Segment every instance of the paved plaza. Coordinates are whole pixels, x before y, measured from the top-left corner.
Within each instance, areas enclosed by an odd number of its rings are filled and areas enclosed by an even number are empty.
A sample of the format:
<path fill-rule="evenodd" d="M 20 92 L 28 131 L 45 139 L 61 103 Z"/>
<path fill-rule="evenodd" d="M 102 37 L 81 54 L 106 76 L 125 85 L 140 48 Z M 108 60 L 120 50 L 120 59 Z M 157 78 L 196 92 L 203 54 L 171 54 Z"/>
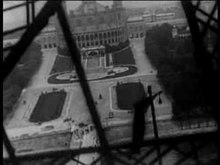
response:
<path fill-rule="evenodd" d="M 86 101 L 81 88 L 79 82 L 64 84 L 48 84 L 47 80 L 50 75 L 51 70 L 57 54 L 55 50 L 50 52 L 46 51 L 43 52 L 43 63 L 38 73 L 34 76 L 31 84 L 22 94 L 14 115 L 11 120 L 7 123 L 6 127 L 10 138 L 17 141 L 22 140 L 24 136 L 28 138 L 33 138 L 34 136 L 36 141 L 38 136 L 47 136 L 51 133 L 51 136 L 56 136 L 56 132 L 72 132 L 72 137 L 76 136 L 73 130 L 81 124 L 89 125 L 93 124 Z M 102 123 L 104 128 L 113 126 L 113 127 L 131 123 L 133 119 L 133 113 L 129 110 L 122 110 L 115 108 L 116 100 L 116 95 L 114 89 L 118 82 L 123 83 L 138 82 L 142 83 L 146 93 L 148 85 L 152 86 L 153 93 L 155 93 L 162 89 L 158 82 L 156 75 L 156 70 L 151 65 L 144 52 L 144 40 L 142 39 L 130 41 L 137 69 L 137 72 L 131 75 L 94 81 L 89 81 L 89 85 Z M 68 93 L 63 108 L 61 116 L 57 119 L 50 121 L 37 124 L 29 122 L 29 118 L 42 92 L 51 92 L 55 89 L 58 90 L 64 90 Z M 169 119 L 172 117 L 171 108 L 171 104 L 168 98 L 163 92 L 161 96 L 162 100 L 162 104 L 158 104 L 158 97 L 154 101 L 156 110 L 157 120 L 163 120 Z M 75 138 L 71 138 L 68 143 L 77 148 L 81 146 L 95 145 L 96 144 L 92 141 L 98 137 L 91 131 L 91 135 L 88 133 L 84 135 L 77 141 Z M 151 119 L 151 113 L 149 110 L 146 114 L 146 118 L 149 122 Z M 87 158 L 80 157 L 79 159 L 87 160 Z M 94 159 L 97 155 L 89 156 Z M 112 131 L 113 135 L 108 137 L 114 137 L 114 131 Z M 88 139 L 94 139 L 91 141 Z M 88 161 L 92 161 L 89 158 Z"/>

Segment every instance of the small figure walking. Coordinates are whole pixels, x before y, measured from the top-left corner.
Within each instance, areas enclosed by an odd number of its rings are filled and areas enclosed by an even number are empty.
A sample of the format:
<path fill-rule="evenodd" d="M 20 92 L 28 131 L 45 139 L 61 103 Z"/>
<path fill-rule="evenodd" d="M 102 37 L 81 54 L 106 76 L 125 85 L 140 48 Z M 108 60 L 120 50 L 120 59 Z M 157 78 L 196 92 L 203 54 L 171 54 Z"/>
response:
<path fill-rule="evenodd" d="M 99 95 L 99 99 L 101 100 L 102 99 L 102 95 L 100 93 Z"/>

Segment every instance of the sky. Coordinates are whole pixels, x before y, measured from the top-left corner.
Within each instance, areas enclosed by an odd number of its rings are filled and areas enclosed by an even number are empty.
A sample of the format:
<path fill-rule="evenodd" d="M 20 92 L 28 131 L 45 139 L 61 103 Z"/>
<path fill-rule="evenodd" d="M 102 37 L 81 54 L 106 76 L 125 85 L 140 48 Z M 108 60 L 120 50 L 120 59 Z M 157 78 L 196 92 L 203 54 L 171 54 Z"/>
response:
<path fill-rule="evenodd" d="M 3 30 L 9 29 L 24 25 L 25 23 L 25 7 L 22 8 L 14 10 L 16 11 L 10 12 L 12 11 L 4 12 L 3 15 Z M 164 4 L 173 3 L 177 1 L 123 1 L 123 6 L 127 8 L 147 7 L 158 5 L 163 6 Z M 80 5 L 81 1 L 67 1 L 67 9 L 69 10 L 77 8 Z M 22 0 L 18 1 L 12 1 L 4 0 L 3 3 L 3 8 L 4 8 L 18 4 L 23 2 Z M 43 0 L 36 3 L 36 11 L 39 12 L 39 11 L 45 3 L 47 1 L 43 1 Z M 96 1 L 99 3 L 105 5 L 112 5 L 112 1 Z"/>

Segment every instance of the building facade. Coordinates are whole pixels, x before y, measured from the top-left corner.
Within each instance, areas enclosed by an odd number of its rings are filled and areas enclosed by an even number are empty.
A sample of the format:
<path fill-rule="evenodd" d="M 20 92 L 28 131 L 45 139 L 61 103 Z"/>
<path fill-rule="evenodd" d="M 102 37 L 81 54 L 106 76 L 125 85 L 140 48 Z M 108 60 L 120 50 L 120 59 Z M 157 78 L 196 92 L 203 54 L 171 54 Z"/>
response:
<path fill-rule="evenodd" d="M 180 26 L 178 25 L 185 26 L 187 23 L 186 19 L 178 20 L 174 19 L 174 13 L 170 13 L 156 14 L 147 13 L 141 16 L 129 17 L 127 16 L 126 11 L 121 2 L 123 1 L 115 0 L 111 7 L 107 6 L 103 6 L 95 1 L 82 1 L 78 8 L 74 10 L 67 11 L 67 6 L 66 1 L 63 1 L 63 6 L 70 24 L 72 35 L 82 55 L 88 54 L 92 51 L 101 52 L 98 54 L 103 54 L 105 51 L 105 45 L 114 46 L 129 39 L 144 38 L 146 30 L 151 28 L 152 26 L 159 25 L 165 23 L 169 23 L 173 25 Z M 61 27 L 60 28 L 58 20 L 55 16 L 51 18 L 47 27 L 43 29 L 41 33 L 36 37 L 35 41 L 40 45 L 43 50 L 52 49 L 59 47 L 63 47 L 66 45 L 65 42 Z"/>
<path fill-rule="evenodd" d="M 56 28 L 53 26 L 47 26 L 47 27 L 43 29 L 41 33 L 36 37 L 35 41 L 40 45 L 42 50 L 54 49 L 54 48 L 56 49 L 57 48 L 57 44 L 58 42 Z"/>
<path fill-rule="evenodd" d="M 152 27 L 152 26 L 159 25 L 165 23 L 175 24 L 176 23 L 178 24 L 179 22 L 175 22 L 174 17 L 174 13 L 155 14 L 154 14 L 146 13 L 145 15 L 139 16 L 129 17 L 127 20 L 128 31 L 129 35 L 129 39 L 144 38 L 145 36 L 146 31 Z"/>
<path fill-rule="evenodd" d="M 143 17 L 139 16 L 134 17 L 128 18 L 127 23 L 128 25 L 129 39 L 142 38 L 146 37 L 145 36 L 145 25 Z"/>
<path fill-rule="evenodd" d="M 122 1 L 114 1 L 111 7 L 101 5 L 95 1 L 83 1 L 78 8 L 74 10 L 70 10 L 70 12 L 66 12 L 68 17 L 71 28 L 72 35 L 76 42 L 77 46 L 81 51 L 81 53 L 86 54 L 87 49 L 89 51 L 96 49 L 100 49 L 102 50 L 97 52 L 104 52 L 103 47 L 107 44 L 111 46 L 117 45 L 121 42 L 125 42 L 128 38 L 127 25 L 127 19 L 126 15 L 125 8 L 123 8 Z M 58 41 L 58 45 L 62 48 L 65 44 L 65 40 L 59 25 L 57 27 Z M 65 2 L 64 5 L 65 7 Z"/>

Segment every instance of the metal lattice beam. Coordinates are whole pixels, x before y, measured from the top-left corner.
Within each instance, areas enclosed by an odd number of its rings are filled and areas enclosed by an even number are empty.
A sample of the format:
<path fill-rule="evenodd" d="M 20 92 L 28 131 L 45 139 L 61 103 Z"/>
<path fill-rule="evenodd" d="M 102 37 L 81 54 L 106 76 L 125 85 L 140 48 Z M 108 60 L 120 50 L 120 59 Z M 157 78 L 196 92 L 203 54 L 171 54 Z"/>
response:
<path fill-rule="evenodd" d="M 3 12 L 9 11 L 26 5 L 27 17 L 27 25 L 3 32 L 3 36 L 22 30 L 26 29 L 26 30 L 19 41 L 16 45 L 4 49 L 4 51 L 11 50 L 11 51 L 7 57 L 3 62 L 3 67 L 4 69 L 2 75 L 4 80 L 6 79 L 33 40 L 48 23 L 50 17 L 57 13 L 58 13 L 58 17 L 64 33 L 65 39 L 70 51 L 72 60 L 76 68 L 76 70 L 80 79 L 80 83 L 83 90 L 90 113 L 97 130 L 101 145 L 98 147 L 91 147 L 85 148 L 54 151 L 47 151 L 40 153 L 31 153 L 15 155 L 15 151 L 11 144 L 3 126 L 3 140 L 10 156 L 4 159 L 5 162 L 12 162 L 13 164 L 17 164 L 21 161 L 42 159 L 47 158 L 52 158 L 51 164 L 57 162 L 59 158 L 63 158 L 63 162 L 69 160 L 77 161 L 73 157 L 81 154 L 97 152 L 101 154 L 92 164 L 95 164 L 105 158 L 106 163 L 112 164 L 116 161 L 122 164 L 129 164 L 129 163 L 110 151 L 120 151 L 120 153 L 126 156 L 126 152 L 121 152 L 120 149 L 130 149 L 132 145 L 131 143 L 120 144 L 116 145 L 109 145 L 107 140 L 98 115 L 84 71 L 80 61 L 80 56 L 71 34 L 71 33 L 65 13 L 62 7 L 61 0 L 57 1 L 48 1 L 35 19 L 35 8 L 34 4 L 37 0 L 26 0 L 26 2 L 24 3 L 3 9 Z M 203 39 L 209 29 L 219 34 L 219 21 L 213 16 L 219 6 L 220 2 L 217 0 L 210 14 L 207 13 L 200 8 L 201 4 L 201 0 L 194 6 L 191 1 L 182 1 L 182 5 L 186 15 L 190 28 L 193 42 L 195 46 L 196 53 L 195 54 L 195 59 L 205 75 L 204 77 L 208 86 L 214 85 L 210 87 L 212 92 L 216 88 L 218 89 L 219 81 L 216 80 L 219 70 L 213 70 L 213 56 L 210 56 L 206 50 Z M 191 135 L 184 135 L 177 137 L 157 138 L 155 139 L 145 140 L 143 146 L 153 146 L 144 155 L 138 158 L 132 157 L 136 164 L 142 164 L 143 160 L 150 155 L 161 145 L 167 145 L 166 149 L 158 154 L 149 164 L 155 164 L 156 162 L 160 162 L 161 158 L 174 149 L 184 157 L 175 163 L 180 164 L 192 156 L 198 164 L 199 162 L 197 155 L 199 150 L 204 146 L 204 142 L 199 145 L 191 144 L 192 150 L 185 154 L 177 145 L 182 142 L 196 140 L 210 141 L 210 139 L 215 140 L 219 143 L 217 140 L 218 134 L 215 132 L 210 132 L 205 134 L 203 133 Z M 213 100 L 213 112 L 218 122 L 219 120 L 219 113 L 216 111 L 219 107 L 217 99 L 212 96 Z M 209 18 L 207 22 L 196 17 L 196 12 L 198 11 Z M 219 51 L 218 44 L 216 44 L 213 52 L 218 54 L 216 60 L 219 67 Z M 199 22 L 204 24 L 205 29 L 201 32 L 198 25 Z M 218 28 L 211 26 L 212 21 L 218 23 Z M 207 78 L 209 78 L 214 84 L 207 82 Z M 215 91 L 216 94 L 218 90 Z M 77 162 L 82 164 L 82 162 Z"/>

